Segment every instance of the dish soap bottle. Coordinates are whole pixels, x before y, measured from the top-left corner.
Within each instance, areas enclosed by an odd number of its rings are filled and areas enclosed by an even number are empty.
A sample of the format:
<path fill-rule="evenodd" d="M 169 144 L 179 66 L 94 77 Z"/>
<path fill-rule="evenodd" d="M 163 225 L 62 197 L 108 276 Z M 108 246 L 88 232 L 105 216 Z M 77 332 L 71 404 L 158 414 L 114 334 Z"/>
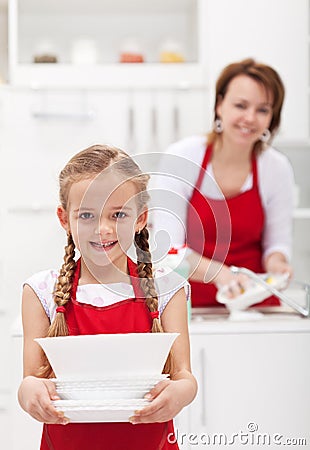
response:
<path fill-rule="evenodd" d="M 173 247 L 169 250 L 164 262 L 169 268 L 177 273 L 182 277 L 187 280 L 188 280 L 190 272 L 190 265 L 186 258 L 187 249 L 186 245 L 179 248 Z M 191 318 L 191 298 L 187 302 L 188 318 L 189 322 Z"/>

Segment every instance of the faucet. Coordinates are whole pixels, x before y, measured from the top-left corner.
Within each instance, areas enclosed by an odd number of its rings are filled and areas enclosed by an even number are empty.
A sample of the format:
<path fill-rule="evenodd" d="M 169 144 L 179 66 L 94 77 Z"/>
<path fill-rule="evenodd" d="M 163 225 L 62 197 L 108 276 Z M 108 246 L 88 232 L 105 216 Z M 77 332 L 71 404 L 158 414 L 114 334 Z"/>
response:
<path fill-rule="evenodd" d="M 267 290 L 276 296 L 284 303 L 296 311 L 304 317 L 310 318 L 310 285 L 306 283 L 296 281 L 295 283 L 299 284 L 306 292 L 306 306 L 304 307 L 299 304 L 277 289 L 273 287 L 269 284 L 262 278 L 252 271 L 246 268 L 242 267 L 230 266 L 231 272 L 236 274 L 241 273 L 246 275 L 253 280 L 263 286 Z"/>

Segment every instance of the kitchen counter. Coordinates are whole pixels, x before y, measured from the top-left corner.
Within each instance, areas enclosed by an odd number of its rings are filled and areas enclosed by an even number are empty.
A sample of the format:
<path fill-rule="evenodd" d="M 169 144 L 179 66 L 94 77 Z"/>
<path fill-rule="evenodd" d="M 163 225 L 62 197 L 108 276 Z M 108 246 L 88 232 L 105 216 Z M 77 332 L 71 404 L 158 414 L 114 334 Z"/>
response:
<path fill-rule="evenodd" d="M 252 318 L 250 312 L 248 316 L 244 316 L 243 320 L 238 321 L 230 320 L 229 314 L 225 308 L 193 308 L 191 316 L 191 320 L 189 324 L 189 331 L 191 335 L 202 334 L 240 334 L 249 333 L 253 334 L 266 333 L 283 333 L 310 332 L 310 318 L 305 318 L 294 312 L 289 308 L 283 307 L 275 308 L 272 307 L 268 308 L 259 308 L 255 310 L 264 313 L 263 317 L 259 319 Z M 21 317 L 17 317 L 12 326 L 11 331 L 12 337 L 23 337 Z"/>
<path fill-rule="evenodd" d="M 310 318 L 306 318 L 296 313 L 289 308 L 281 305 L 280 307 L 258 308 L 254 310 L 244 312 L 241 320 L 231 320 L 229 314 L 225 308 L 193 308 L 191 321 L 189 326 L 190 334 L 240 334 L 249 333 L 253 334 L 264 333 L 283 333 L 310 332 Z M 258 318 L 254 315 L 256 311 L 262 313 L 263 317 Z"/>
<path fill-rule="evenodd" d="M 242 448 L 247 439 L 252 441 L 251 449 L 267 448 L 273 450 L 289 445 L 290 437 L 300 443 L 300 448 L 310 449 L 309 423 L 310 419 L 310 365 L 309 361 L 310 341 L 310 318 L 304 318 L 285 306 L 267 308 L 258 310 L 264 314 L 259 317 L 255 316 L 256 308 L 241 316 L 239 321 L 232 321 L 226 308 L 193 309 L 190 325 L 191 355 L 192 370 L 198 381 L 198 394 L 194 401 L 176 418 L 176 427 L 183 438 L 179 445 L 182 450 L 201 449 L 206 448 L 206 440 L 211 439 L 208 448 L 219 449 L 224 445 L 217 445 L 221 436 L 231 442 L 235 435 L 235 448 Z M 280 441 L 274 439 L 280 436 Z"/>

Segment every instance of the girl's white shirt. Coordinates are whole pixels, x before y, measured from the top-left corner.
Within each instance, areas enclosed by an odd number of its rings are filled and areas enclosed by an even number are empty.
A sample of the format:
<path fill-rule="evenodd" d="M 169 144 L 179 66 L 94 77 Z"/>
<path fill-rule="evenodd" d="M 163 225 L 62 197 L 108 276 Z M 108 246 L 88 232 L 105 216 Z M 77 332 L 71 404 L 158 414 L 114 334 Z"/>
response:
<path fill-rule="evenodd" d="M 156 239 L 156 234 L 164 230 L 169 236 L 172 246 L 178 248 L 186 242 L 186 224 L 187 208 L 197 181 L 205 153 L 207 143 L 206 136 L 196 135 L 181 140 L 169 146 L 161 158 L 159 169 L 160 174 L 154 176 L 151 187 L 152 201 L 155 207 L 151 217 L 153 229 L 151 233 L 159 246 L 161 239 Z M 287 157 L 270 146 L 257 157 L 258 186 L 265 215 L 265 224 L 262 238 L 263 258 L 274 252 L 281 252 L 289 259 L 291 255 L 292 237 L 292 222 L 294 202 L 294 176 L 292 167 Z M 209 163 L 200 190 L 205 197 L 216 199 L 224 199 L 220 189 L 215 182 L 211 163 Z M 242 187 L 240 193 L 250 190 L 253 185 L 253 176 L 250 172 Z"/>
<path fill-rule="evenodd" d="M 98 307 L 103 307 L 108 306 L 129 298 L 134 298 L 134 293 L 132 285 L 128 283 L 113 283 L 109 284 L 90 284 L 82 285 L 77 287 L 76 298 L 78 302 Z M 175 272 L 168 268 L 158 268 L 154 270 L 154 278 L 159 300 L 159 313 L 162 314 L 165 308 L 175 293 L 182 288 L 185 290 L 186 300 L 190 300 L 190 285 L 186 280 Z M 53 294 L 59 273 L 53 269 L 49 269 L 37 273 L 28 278 L 24 283 L 30 286 L 37 296 L 41 303 L 50 321 L 53 321 L 56 311 L 56 305 L 54 301 Z"/>

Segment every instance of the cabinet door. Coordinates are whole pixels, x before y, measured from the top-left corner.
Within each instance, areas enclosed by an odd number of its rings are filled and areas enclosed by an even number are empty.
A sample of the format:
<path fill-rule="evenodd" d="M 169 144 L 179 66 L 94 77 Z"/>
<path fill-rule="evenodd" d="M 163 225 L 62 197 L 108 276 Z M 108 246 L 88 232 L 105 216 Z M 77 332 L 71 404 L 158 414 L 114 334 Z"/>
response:
<path fill-rule="evenodd" d="M 253 448 L 259 448 L 264 439 L 270 449 L 279 449 L 279 443 L 288 445 L 287 439 L 308 439 L 310 412 L 310 389 L 309 385 L 310 367 L 308 356 L 310 348 L 310 333 L 261 333 L 259 334 L 236 334 L 208 335 L 199 334 L 191 336 L 193 373 L 198 377 L 199 391 L 197 398 L 190 407 L 189 435 L 186 439 L 195 443 L 195 448 L 206 448 L 206 443 L 214 448 L 222 448 L 224 442 L 244 446 L 246 442 Z M 301 448 L 309 448 L 310 442 L 305 447 L 305 442 L 300 440 Z"/>
<path fill-rule="evenodd" d="M 9 431 L 16 430 L 19 432 L 9 433 L 10 439 L 10 447 L 0 447 L 9 450 L 37 450 L 40 448 L 40 444 L 43 424 L 35 420 L 29 415 L 19 406 L 16 394 L 22 378 L 22 363 L 23 341 L 22 336 L 16 336 L 11 339 L 11 351 L 14 359 L 11 363 L 12 369 L 11 388 L 12 386 L 9 422 Z"/>

